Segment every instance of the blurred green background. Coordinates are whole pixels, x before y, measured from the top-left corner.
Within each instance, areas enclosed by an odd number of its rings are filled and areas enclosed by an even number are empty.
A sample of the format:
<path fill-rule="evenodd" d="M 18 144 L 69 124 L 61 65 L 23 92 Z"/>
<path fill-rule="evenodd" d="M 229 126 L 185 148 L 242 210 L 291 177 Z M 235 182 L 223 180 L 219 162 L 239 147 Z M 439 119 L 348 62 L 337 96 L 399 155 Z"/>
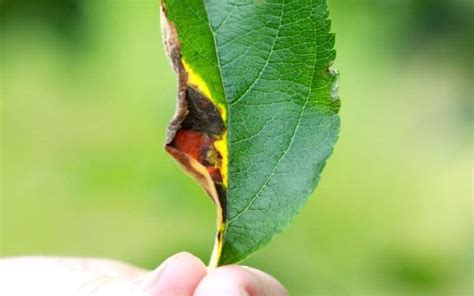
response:
<path fill-rule="evenodd" d="M 110 257 L 152 269 L 172 253 L 187 249 L 207 261 L 213 244 L 215 227 L 215 211 L 213 205 L 196 183 L 181 170 L 162 148 L 166 128 L 175 107 L 176 80 L 165 56 L 161 42 L 158 1 L 94 1 L 0 0 L 1 116 L 1 256 L 36 254 Z M 294 295 L 462 295 L 472 293 L 474 253 L 472 181 L 473 2 L 469 0 L 435 1 L 329 0 L 338 54 L 334 67 L 341 71 L 342 127 L 341 136 L 314 195 L 291 226 L 268 246 L 245 262 L 270 273 L 280 279 Z"/>

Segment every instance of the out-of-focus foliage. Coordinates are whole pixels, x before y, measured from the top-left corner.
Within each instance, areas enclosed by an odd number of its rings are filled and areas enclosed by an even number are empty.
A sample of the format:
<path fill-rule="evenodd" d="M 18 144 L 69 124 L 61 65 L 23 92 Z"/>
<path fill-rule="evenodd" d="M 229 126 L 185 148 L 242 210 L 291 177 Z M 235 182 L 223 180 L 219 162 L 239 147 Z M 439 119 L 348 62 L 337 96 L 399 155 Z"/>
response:
<path fill-rule="evenodd" d="M 178 168 L 162 149 L 166 126 L 174 111 L 176 82 L 163 52 L 159 28 L 158 4 L 154 1 L 29 1 L 4 1 L 0 2 L 0 81 L 2 106 L 1 159 L 1 256 L 32 254 L 54 254 L 113 257 L 147 267 L 155 266 L 168 255 L 181 250 L 193 251 L 205 261 L 213 243 L 214 207 L 198 186 Z M 290 227 L 269 246 L 245 262 L 274 274 L 296 295 L 323 293 L 332 295 L 351 294 L 467 294 L 471 288 L 474 249 L 472 207 L 472 65 L 473 10 L 471 1 L 341 1 L 329 1 L 334 30 L 337 34 L 338 55 L 335 67 L 341 71 L 342 124 L 341 137 L 315 195 Z"/>

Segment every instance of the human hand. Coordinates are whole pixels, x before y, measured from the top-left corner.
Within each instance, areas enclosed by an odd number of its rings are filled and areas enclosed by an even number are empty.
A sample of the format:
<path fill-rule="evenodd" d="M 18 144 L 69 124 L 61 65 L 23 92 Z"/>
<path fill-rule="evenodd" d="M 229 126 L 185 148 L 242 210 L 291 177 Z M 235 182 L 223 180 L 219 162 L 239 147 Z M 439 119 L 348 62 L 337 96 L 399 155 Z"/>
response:
<path fill-rule="evenodd" d="M 29 257 L 7 258 L 0 260 L 0 295 L 8 296 L 39 295 L 63 296 L 72 295 L 93 295 L 104 296 L 108 295 L 159 296 L 227 296 L 241 295 L 258 296 L 268 295 L 273 296 L 288 295 L 287 291 L 276 279 L 261 271 L 248 267 L 235 265 L 223 266 L 213 270 L 207 271 L 206 266 L 196 257 L 188 253 L 183 252 L 170 257 L 154 270 L 148 271 L 120 262 L 104 259 Z"/>

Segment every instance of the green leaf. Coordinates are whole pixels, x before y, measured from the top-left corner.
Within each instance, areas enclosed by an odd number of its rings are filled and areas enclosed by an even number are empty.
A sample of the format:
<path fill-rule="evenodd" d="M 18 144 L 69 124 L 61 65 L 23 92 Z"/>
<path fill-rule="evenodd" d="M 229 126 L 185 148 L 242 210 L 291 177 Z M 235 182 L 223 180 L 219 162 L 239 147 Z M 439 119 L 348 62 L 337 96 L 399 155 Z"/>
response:
<path fill-rule="evenodd" d="M 217 205 L 218 213 L 218 227 L 216 243 L 210 265 L 214 266 L 239 262 L 266 244 L 289 224 L 318 184 L 320 174 L 338 137 L 340 123 L 338 113 L 340 103 L 337 96 L 338 74 L 329 68 L 335 57 L 334 34 L 330 33 L 327 4 L 325 0 L 303 1 L 270 1 L 260 0 L 246 1 L 212 0 L 162 0 L 162 25 L 165 45 L 179 80 L 177 112 L 169 127 L 166 148 L 204 187 Z"/>

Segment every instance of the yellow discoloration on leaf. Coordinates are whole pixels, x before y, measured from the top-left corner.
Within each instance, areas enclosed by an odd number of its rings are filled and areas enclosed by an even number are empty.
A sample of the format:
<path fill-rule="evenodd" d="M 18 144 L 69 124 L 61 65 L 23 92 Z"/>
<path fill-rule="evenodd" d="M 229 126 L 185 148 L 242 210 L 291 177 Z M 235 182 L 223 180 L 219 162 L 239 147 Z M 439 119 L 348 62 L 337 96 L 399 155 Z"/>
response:
<path fill-rule="evenodd" d="M 226 194 L 228 183 L 228 170 L 229 160 L 228 137 L 227 130 L 223 129 L 217 134 L 208 134 L 213 140 L 213 148 L 207 152 L 207 160 L 211 163 L 213 167 L 219 169 L 221 180 L 214 180 L 207 167 L 204 166 L 196 157 L 184 152 L 177 147 L 167 146 L 167 150 L 182 164 L 184 168 L 192 174 L 203 186 L 214 201 L 217 209 L 217 234 L 215 243 L 208 269 L 212 269 L 217 267 L 222 253 L 224 232 L 226 227 L 224 210 L 225 206 L 221 202 L 226 202 L 226 197 L 220 197 L 216 186 L 224 187 L 223 194 Z M 205 79 L 195 71 L 185 59 L 181 55 L 181 60 L 182 68 L 179 68 L 180 74 L 184 71 L 186 75 L 181 77 L 186 77 L 186 81 L 180 80 L 180 83 L 184 83 L 200 93 L 206 99 L 216 107 L 225 126 L 227 123 L 227 106 L 224 98 L 217 94 L 213 93 Z M 220 158 L 216 157 L 218 152 Z M 183 115 L 187 116 L 188 112 Z"/>
<path fill-rule="evenodd" d="M 207 84 L 202 77 L 193 70 L 183 57 L 182 62 L 184 68 L 188 75 L 188 79 L 187 81 L 188 85 L 194 86 L 196 88 L 215 105 L 218 109 L 221 115 L 224 122 L 228 121 L 227 120 L 227 113 L 226 106 L 221 103 L 212 95 L 210 90 Z"/>
<path fill-rule="evenodd" d="M 214 145 L 216 149 L 221 155 L 222 158 L 220 166 L 220 171 L 222 178 L 223 183 L 226 188 L 228 184 L 228 140 L 227 131 L 224 133 L 221 138 L 215 141 Z"/>
<path fill-rule="evenodd" d="M 226 106 L 218 102 L 213 96 L 207 84 L 200 75 L 195 72 L 186 61 L 183 57 L 182 63 L 187 74 L 188 79 L 187 81 L 188 85 L 195 87 L 217 107 L 221 115 L 224 122 L 226 122 L 227 116 Z M 225 132 L 215 143 L 214 145 L 216 149 L 222 156 L 222 160 L 220 166 L 220 170 L 224 186 L 227 187 L 228 181 L 228 155 L 227 132 Z"/>
<path fill-rule="evenodd" d="M 194 87 L 213 103 L 217 108 L 225 124 L 227 121 L 227 112 L 226 105 L 219 102 L 211 92 L 207 84 L 201 76 L 195 72 L 183 57 L 181 61 L 182 62 L 184 69 L 187 74 L 187 85 Z M 225 228 L 224 213 L 214 188 L 210 193 L 217 205 L 217 236 L 209 265 L 209 269 L 212 269 L 218 266 L 218 262 L 221 255 L 223 244 L 223 236 Z M 229 164 L 228 135 L 226 130 L 214 143 L 214 147 L 221 156 L 221 160 L 219 164 L 219 168 L 222 179 L 222 183 L 227 189 L 228 183 L 228 166 Z M 199 171 L 203 169 L 192 160 L 195 168 Z M 204 174 L 206 173 L 202 172 L 200 173 Z"/>

